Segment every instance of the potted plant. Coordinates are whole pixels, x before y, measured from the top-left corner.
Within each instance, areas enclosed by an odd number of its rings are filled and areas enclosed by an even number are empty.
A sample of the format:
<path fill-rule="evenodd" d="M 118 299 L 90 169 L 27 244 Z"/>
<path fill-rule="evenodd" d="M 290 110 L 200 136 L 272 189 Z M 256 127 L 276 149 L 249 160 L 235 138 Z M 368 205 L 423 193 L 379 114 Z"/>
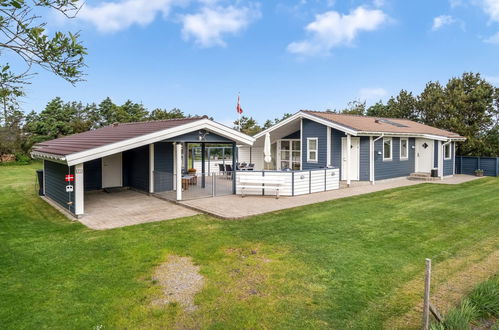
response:
<path fill-rule="evenodd" d="M 475 170 L 475 175 L 478 177 L 483 177 L 484 173 L 484 170 L 482 169 L 479 169 Z"/>
<path fill-rule="evenodd" d="M 190 175 L 194 175 L 196 173 L 196 169 L 194 168 L 190 168 L 189 167 L 188 172 Z"/>

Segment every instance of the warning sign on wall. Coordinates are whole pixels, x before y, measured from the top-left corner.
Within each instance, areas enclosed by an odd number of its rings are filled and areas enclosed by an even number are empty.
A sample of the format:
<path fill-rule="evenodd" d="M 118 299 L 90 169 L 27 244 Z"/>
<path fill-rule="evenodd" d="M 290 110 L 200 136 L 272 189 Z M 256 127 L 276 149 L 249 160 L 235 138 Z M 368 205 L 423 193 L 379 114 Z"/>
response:
<path fill-rule="evenodd" d="M 65 180 L 66 182 L 70 182 L 74 181 L 74 175 L 72 174 L 67 174 L 69 175 L 65 175 Z"/>

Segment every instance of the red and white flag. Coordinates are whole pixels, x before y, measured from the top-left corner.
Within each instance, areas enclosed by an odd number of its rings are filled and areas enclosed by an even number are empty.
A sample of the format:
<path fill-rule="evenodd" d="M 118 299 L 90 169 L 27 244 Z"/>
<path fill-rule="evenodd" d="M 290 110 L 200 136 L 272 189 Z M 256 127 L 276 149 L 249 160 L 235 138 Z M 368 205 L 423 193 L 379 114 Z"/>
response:
<path fill-rule="evenodd" d="M 242 114 L 243 112 L 243 110 L 241 106 L 240 105 L 240 97 L 238 94 L 238 99 L 237 103 L 236 110 L 238 114 Z"/>

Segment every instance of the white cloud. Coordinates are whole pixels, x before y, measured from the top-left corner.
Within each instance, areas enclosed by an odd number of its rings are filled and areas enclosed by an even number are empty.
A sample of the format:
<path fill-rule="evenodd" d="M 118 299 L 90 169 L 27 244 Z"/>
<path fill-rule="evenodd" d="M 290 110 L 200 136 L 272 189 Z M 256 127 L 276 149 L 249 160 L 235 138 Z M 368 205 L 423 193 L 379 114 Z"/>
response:
<path fill-rule="evenodd" d="M 499 22 L 499 0 L 482 0 L 481 4 L 483 9 L 488 16 L 489 16 L 492 21 Z"/>
<path fill-rule="evenodd" d="M 462 0 L 450 0 L 449 3 L 451 8 L 455 8 L 459 7 L 464 6 L 464 4 Z"/>
<path fill-rule="evenodd" d="M 100 32 L 115 32 L 129 27 L 134 24 L 142 25 L 143 26 L 152 22 L 158 13 L 162 13 L 164 16 L 168 15 L 171 7 L 175 4 L 180 3 L 180 1 L 172 0 L 125 0 L 120 2 L 103 2 L 96 6 L 85 4 L 77 15 L 78 19 L 92 23 Z"/>
<path fill-rule="evenodd" d="M 432 28 L 434 31 L 438 30 L 444 26 L 446 25 L 450 25 L 456 22 L 456 21 L 452 16 L 446 15 L 442 15 L 435 17 L 433 20 L 433 24 Z"/>
<path fill-rule="evenodd" d="M 227 7 L 204 7 L 197 13 L 184 15 L 180 18 L 183 25 L 182 32 L 185 39 L 188 40 L 192 37 L 196 43 L 203 47 L 220 46 L 225 46 L 224 36 L 230 34 L 236 34 L 248 26 L 252 22 L 261 16 L 260 11 L 255 7 L 239 7 L 229 6 Z"/>
<path fill-rule="evenodd" d="M 350 44 L 357 36 L 360 31 L 372 31 L 377 29 L 388 20 L 388 16 L 381 10 L 377 9 L 371 10 L 363 7 L 359 7 L 347 14 L 341 14 L 335 11 L 329 11 L 316 16 L 314 21 L 308 24 L 305 29 L 310 36 L 307 40 L 290 43 L 287 48 L 289 52 L 304 55 L 311 55 L 328 54 L 331 49 L 338 46 Z"/>
<path fill-rule="evenodd" d="M 484 42 L 492 44 L 496 44 L 499 45 L 499 32 L 497 32 L 497 33 L 488 38 L 484 39 Z"/>
<path fill-rule="evenodd" d="M 385 89 L 381 88 L 363 88 L 359 90 L 359 96 L 360 100 L 365 101 L 378 101 L 382 98 L 389 94 L 388 93 Z"/>

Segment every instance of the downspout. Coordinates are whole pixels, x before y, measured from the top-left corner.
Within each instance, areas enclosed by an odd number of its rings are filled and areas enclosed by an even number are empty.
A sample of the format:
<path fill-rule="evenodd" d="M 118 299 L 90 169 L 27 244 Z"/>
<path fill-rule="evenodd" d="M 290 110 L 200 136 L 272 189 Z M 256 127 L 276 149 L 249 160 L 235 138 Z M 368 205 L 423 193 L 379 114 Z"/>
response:
<path fill-rule="evenodd" d="M 371 179 L 371 184 L 374 185 L 375 183 L 375 163 L 374 165 L 375 157 L 375 149 L 374 151 L 375 142 L 384 137 L 385 136 L 383 132 L 379 137 L 373 140 L 371 136 L 371 145 L 370 147 L 371 149 L 370 155 L 371 155 L 370 159 Z"/>
<path fill-rule="evenodd" d="M 441 157 L 440 155 L 441 161 L 441 168 L 439 168 L 441 174 L 440 179 L 443 180 L 444 174 L 444 168 L 445 152 L 445 146 L 451 143 L 453 141 L 449 140 L 441 145 Z M 452 151 L 451 152 L 452 154 Z"/>

